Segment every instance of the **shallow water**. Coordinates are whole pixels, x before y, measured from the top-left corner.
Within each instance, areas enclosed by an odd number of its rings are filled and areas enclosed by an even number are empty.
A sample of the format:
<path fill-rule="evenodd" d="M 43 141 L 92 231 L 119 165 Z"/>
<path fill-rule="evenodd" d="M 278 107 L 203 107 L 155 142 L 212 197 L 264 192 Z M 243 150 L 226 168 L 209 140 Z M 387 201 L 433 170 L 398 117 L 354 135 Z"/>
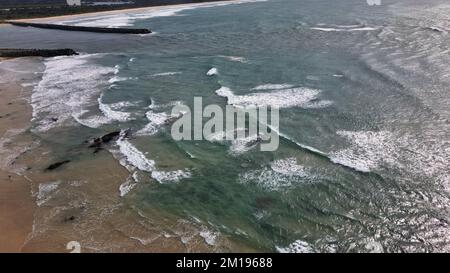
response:
<path fill-rule="evenodd" d="M 82 144 L 86 139 L 119 129 L 131 129 L 132 138 L 112 144 L 105 153 L 114 157 L 130 175 L 112 194 L 120 195 L 121 213 L 106 218 L 112 230 L 124 230 L 123 226 L 139 227 L 139 236 L 129 235 L 145 245 L 153 245 L 147 234 L 171 238 L 185 245 L 197 239 L 211 251 L 251 250 L 255 251 L 346 252 L 384 252 L 450 251 L 450 231 L 448 226 L 450 169 L 449 82 L 449 5 L 442 1 L 383 1 L 382 6 L 368 6 L 364 0 L 336 1 L 271 0 L 236 4 L 208 4 L 200 8 L 170 8 L 157 12 L 145 12 L 64 21 L 68 24 L 148 27 L 156 33 L 143 36 L 104 35 L 10 27 L 0 28 L 0 47 L 71 47 L 83 53 L 79 56 L 44 59 L 41 81 L 35 85 L 31 101 L 33 108 L 33 134 L 51 147 L 50 157 L 55 160 L 69 158 L 81 166 L 93 156 Z M 202 96 L 204 104 L 242 104 L 274 105 L 280 107 L 280 148 L 274 152 L 262 152 L 234 142 L 218 141 L 174 141 L 165 123 L 173 106 L 179 104 L 193 106 L 193 96 Z M 105 240 L 100 230 L 89 238 L 79 238 L 94 251 L 107 251 L 113 248 L 99 248 L 98 239 Z M 85 198 L 101 198 L 101 186 L 95 194 L 86 194 Z M 116 238 L 116 250 L 129 245 Z M 61 191 L 57 198 L 71 200 Z M 194 246 L 183 251 L 194 251 L 202 248 Z"/>

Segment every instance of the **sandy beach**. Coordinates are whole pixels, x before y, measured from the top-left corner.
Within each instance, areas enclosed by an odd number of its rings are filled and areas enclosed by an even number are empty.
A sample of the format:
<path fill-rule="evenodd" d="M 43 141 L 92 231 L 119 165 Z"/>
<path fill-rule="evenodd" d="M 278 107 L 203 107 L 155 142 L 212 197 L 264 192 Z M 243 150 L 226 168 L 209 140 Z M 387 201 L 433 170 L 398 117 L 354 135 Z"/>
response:
<path fill-rule="evenodd" d="M 0 252 L 18 252 L 20 251 L 27 236 L 31 230 L 35 205 L 33 198 L 31 196 L 31 184 L 26 178 L 8 170 L 8 164 L 12 164 L 7 155 L 5 160 L 4 154 L 9 152 L 7 140 L 7 136 L 9 132 L 13 132 L 30 126 L 31 112 L 31 107 L 24 99 L 19 77 L 10 72 L 0 69 L 2 74 L 0 85 L 0 144 L 2 157 L 0 168 L 0 230 L 3 230 L 0 234 Z M 0 58 L 0 63 L 7 60 L 4 58 Z"/>
<path fill-rule="evenodd" d="M 137 13 L 156 12 L 165 9 L 170 8 L 177 9 L 182 8 L 202 6 L 210 4 L 218 5 L 222 4 L 226 4 L 234 0 L 230 0 L 226 1 L 218 1 L 212 2 L 192 3 L 171 5 L 158 6 L 146 7 L 135 8 L 115 10 L 108 11 L 92 12 L 87 13 L 66 15 L 46 17 L 29 19 L 22 19 L 12 20 L 10 21 L 25 22 L 33 22 L 37 23 L 46 22 L 50 23 L 73 19 L 93 17 L 107 16 L 124 13 Z"/>

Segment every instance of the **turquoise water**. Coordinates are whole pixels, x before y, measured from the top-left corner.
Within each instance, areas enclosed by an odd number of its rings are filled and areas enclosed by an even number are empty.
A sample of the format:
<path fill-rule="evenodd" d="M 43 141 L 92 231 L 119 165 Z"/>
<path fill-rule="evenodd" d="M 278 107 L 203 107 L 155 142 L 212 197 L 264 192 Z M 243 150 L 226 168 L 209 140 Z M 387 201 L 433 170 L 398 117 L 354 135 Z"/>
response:
<path fill-rule="evenodd" d="M 82 160 L 77 147 L 90 136 L 130 128 L 131 138 L 120 140 L 109 147 L 110 152 L 127 167 L 133 177 L 121 190 L 123 201 L 129 208 L 151 218 L 154 210 L 162 211 L 206 229 L 205 243 L 219 247 L 226 240 L 236 241 L 257 251 L 344 252 L 384 251 L 388 252 L 449 251 L 449 172 L 450 158 L 448 36 L 450 7 L 443 1 L 383 1 L 382 6 L 368 6 L 364 0 L 333 1 L 271 0 L 264 2 L 257 2 L 179 10 L 174 14 L 141 13 L 75 20 L 65 23 L 116 26 L 131 25 L 153 29 L 154 34 L 143 36 L 102 35 L 30 29 L 2 28 L 0 47 L 70 47 L 84 53 L 76 57 L 62 57 L 44 60 L 46 69 L 33 94 L 34 134 L 54 145 L 54 158 L 68 157 Z M 193 106 L 193 96 L 202 96 L 204 104 L 216 104 L 225 107 L 227 100 L 214 91 L 228 87 L 236 96 L 256 93 L 256 97 L 267 96 L 268 104 L 274 103 L 270 94 L 297 87 L 295 95 L 280 102 L 280 147 L 274 152 L 262 152 L 257 148 L 245 149 L 230 142 L 184 141 L 176 142 L 170 136 L 170 126 L 157 124 L 177 103 Z M 217 68 L 218 75 L 205 75 L 212 68 Z M 304 101 L 293 106 L 289 102 Z M 48 120 L 57 116 L 57 122 Z"/>

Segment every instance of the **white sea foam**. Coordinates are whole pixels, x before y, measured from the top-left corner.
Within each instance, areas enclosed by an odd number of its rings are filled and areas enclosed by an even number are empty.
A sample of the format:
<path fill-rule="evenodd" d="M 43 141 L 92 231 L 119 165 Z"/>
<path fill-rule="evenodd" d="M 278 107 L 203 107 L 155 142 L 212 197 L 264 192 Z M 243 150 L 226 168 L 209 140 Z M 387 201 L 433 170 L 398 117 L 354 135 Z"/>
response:
<path fill-rule="evenodd" d="M 79 122 L 82 116 L 86 116 L 85 108 L 96 103 L 95 98 L 106 84 L 106 76 L 114 73 L 114 68 L 93 64 L 90 60 L 96 55 L 81 55 L 75 56 L 49 58 L 45 62 L 45 71 L 41 80 L 32 93 L 31 102 L 33 109 L 33 120 L 36 126 L 33 130 L 40 131 L 45 131 L 62 125 L 75 116 Z"/>
<path fill-rule="evenodd" d="M 124 81 L 128 80 L 131 78 L 123 77 L 115 76 L 108 80 L 109 83 L 111 84 Z M 114 73 L 116 73 L 116 70 L 114 70 Z"/>
<path fill-rule="evenodd" d="M 192 174 L 187 169 L 183 170 L 166 171 L 156 170 L 155 161 L 150 159 L 127 139 L 123 131 L 120 138 L 116 142 L 119 148 L 120 156 L 116 151 L 111 151 L 113 154 L 119 161 L 122 166 L 126 167 L 129 172 L 134 174 L 132 176 L 134 183 L 138 181 L 137 177 L 138 175 L 135 169 L 149 173 L 151 177 L 160 183 L 178 182 L 183 179 L 191 177 Z M 120 194 L 125 194 L 134 187 L 133 182 L 131 181 L 127 181 L 119 187 Z M 122 159 L 120 155 L 124 157 Z"/>
<path fill-rule="evenodd" d="M 143 128 L 137 132 L 137 135 L 153 135 L 157 133 L 161 127 L 165 125 L 172 119 L 177 117 L 178 116 L 173 116 L 164 112 L 155 112 L 151 110 L 146 113 L 146 116 L 149 121 L 149 123 Z M 153 105 L 152 108 L 154 107 Z"/>
<path fill-rule="evenodd" d="M 284 159 L 281 159 L 271 162 L 270 166 L 255 170 L 249 171 L 239 175 L 239 181 L 244 184 L 249 183 L 254 183 L 263 188 L 267 190 L 274 191 L 285 189 L 294 186 L 295 184 L 304 182 L 306 178 L 311 177 L 305 169 L 304 167 L 298 164 L 295 158 L 288 158 Z"/>
<path fill-rule="evenodd" d="M 170 76 L 182 74 L 182 72 L 164 72 L 162 73 L 157 73 L 150 75 L 154 77 L 165 76 Z"/>
<path fill-rule="evenodd" d="M 254 136 L 249 136 L 242 138 L 238 138 L 234 140 L 231 141 L 230 152 L 233 155 L 240 155 L 252 149 L 257 146 L 258 140 L 258 136 L 256 135 L 252 135 Z"/>
<path fill-rule="evenodd" d="M 363 172 L 369 172 L 379 170 L 386 168 L 394 168 L 409 175 L 413 174 L 418 177 L 431 178 L 442 183 L 448 183 L 450 164 L 450 150 L 442 146 L 440 142 L 427 141 L 425 142 L 415 135 L 403 134 L 399 134 L 388 131 L 338 131 L 337 134 L 347 140 L 350 144 L 348 148 L 330 153 L 330 158 L 333 162 L 347 166 Z"/>
<path fill-rule="evenodd" d="M 248 60 L 246 58 L 237 56 L 232 56 L 220 55 L 217 57 L 220 57 L 230 61 L 244 63 L 248 63 Z"/>
<path fill-rule="evenodd" d="M 290 244 L 289 246 L 285 247 L 278 247 L 277 245 L 276 250 L 280 253 L 313 253 L 315 252 L 313 247 L 308 243 L 304 241 L 300 240 L 296 240 L 296 241 Z"/>
<path fill-rule="evenodd" d="M 334 25 L 327 27 L 325 25 L 321 24 L 317 27 L 311 27 L 312 30 L 315 30 L 327 32 L 344 32 L 363 31 L 371 31 L 379 29 L 375 27 L 369 27 L 361 25 L 347 25 L 349 26 L 341 25 Z"/>
<path fill-rule="evenodd" d="M 207 71 L 206 75 L 209 76 L 213 76 L 218 74 L 218 69 L 216 68 L 211 68 L 211 69 Z"/>
<path fill-rule="evenodd" d="M 155 163 L 154 161 L 149 159 L 140 151 L 124 137 L 120 137 L 117 141 L 121 154 L 124 155 L 128 163 L 140 170 L 143 171 L 150 172 L 150 173 L 155 170 Z"/>
<path fill-rule="evenodd" d="M 222 131 L 213 133 L 207 136 L 207 139 L 212 142 L 216 142 L 223 143 L 227 142 L 230 143 L 229 153 L 232 155 L 237 156 L 242 154 L 256 147 L 258 143 L 258 137 L 257 135 L 238 137 L 237 133 L 240 131 L 245 131 L 245 129 L 240 128 L 228 131 Z"/>
<path fill-rule="evenodd" d="M 114 110 L 120 110 L 127 107 L 135 106 L 137 102 L 125 101 L 120 101 L 115 103 L 109 104 L 109 107 Z"/>
<path fill-rule="evenodd" d="M 342 131 L 338 131 L 337 134 L 349 140 L 352 146 L 348 148 L 330 154 L 330 158 L 332 162 L 350 167 L 362 172 L 369 172 L 379 167 L 384 162 L 392 165 L 396 165 L 395 154 L 395 145 L 393 142 L 393 138 L 392 134 L 386 131 L 374 132 L 376 131 L 364 131 L 358 132 Z"/>
<path fill-rule="evenodd" d="M 127 194 L 137 185 L 135 180 L 129 178 L 123 183 L 119 186 L 119 193 L 120 197 L 124 197 Z"/>
<path fill-rule="evenodd" d="M 103 94 L 98 100 L 99 108 L 106 118 L 110 120 L 115 120 L 121 122 L 125 122 L 133 119 L 130 113 L 121 111 L 113 110 L 110 105 L 102 103 Z"/>
<path fill-rule="evenodd" d="M 107 124 L 111 122 L 112 121 L 108 118 L 104 116 L 96 115 L 90 115 L 88 110 L 81 110 L 80 112 L 74 113 L 73 112 L 72 116 L 76 122 L 84 126 L 91 128 L 97 128 L 105 124 Z M 86 117 L 83 116 L 86 115 Z"/>
<path fill-rule="evenodd" d="M 58 187 L 61 182 L 59 181 L 56 182 L 42 183 L 38 185 L 38 192 L 36 198 L 36 203 L 39 207 L 40 206 L 47 202 L 50 198 L 50 194 L 54 192 Z"/>
<path fill-rule="evenodd" d="M 26 168 L 26 166 L 15 163 L 16 159 L 21 155 L 34 147 L 38 143 L 30 143 L 27 141 L 19 141 L 18 138 L 20 134 L 26 132 L 26 128 L 22 128 L 20 129 L 10 129 L 5 132 L 0 138 L 0 169 L 15 173 L 19 175 L 22 175 Z"/>
<path fill-rule="evenodd" d="M 299 176 L 303 177 L 307 175 L 303 166 L 297 164 L 297 160 L 295 158 L 291 157 L 291 158 L 282 159 L 274 161 L 270 164 L 271 169 L 276 172 L 284 175 L 293 176 Z"/>
<path fill-rule="evenodd" d="M 178 105 L 182 105 L 184 103 L 181 101 L 173 101 L 168 103 L 162 104 L 156 104 L 152 99 L 150 106 L 149 104 L 149 109 L 155 110 L 158 109 L 171 108 Z"/>
<path fill-rule="evenodd" d="M 114 70 L 113 74 L 116 75 L 120 72 L 120 67 L 121 69 L 120 65 L 116 65 L 114 66 Z"/>
<path fill-rule="evenodd" d="M 199 235 L 204 239 L 207 244 L 213 246 L 216 244 L 216 240 L 219 234 L 218 232 L 213 232 L 205 228 L 202 228 L 204 229 L 200 231 Z"/>
<path fill-rule="evenodd" d="M 251 89 L 252 90 L 271 90 L 282 89 L 286 89 L 294 87 L 294 85 L 290 84 L 262 84 L 264 85 L 259 85 Z"/>
<path fill-rule="evenodd" d="M 193 175 L 187 170 L 178 170 L 174 171 L 153 171 L 151 175 L 154 179 L 161 183 L 178 182 L 183 179 L 189 178 Z"/>
<path fill-rule="evenodd" d="M 329 103 L 316 104 L 321 101 L 316 101 L 321 91 L 303 87 L 275 90 L 270 92 L 254 93 L 243 95 L 235 95 L 228 87 L 222 87 L 215 91 L 217 95 L 228 98 L 228 104 L 238 107 L 259 107 L 268 106 L 280 108 L 299 107 L 311 108 L 316 107 L 323 107 L 329 105 Z"/>
<path fill-rule="evenodd" d="M 384 252 L 382 244 L 374 239 L 375 238 L 368 238 L 364 240 L 365 242 L 365 249 L 370 253 L 382 253 Z"/>

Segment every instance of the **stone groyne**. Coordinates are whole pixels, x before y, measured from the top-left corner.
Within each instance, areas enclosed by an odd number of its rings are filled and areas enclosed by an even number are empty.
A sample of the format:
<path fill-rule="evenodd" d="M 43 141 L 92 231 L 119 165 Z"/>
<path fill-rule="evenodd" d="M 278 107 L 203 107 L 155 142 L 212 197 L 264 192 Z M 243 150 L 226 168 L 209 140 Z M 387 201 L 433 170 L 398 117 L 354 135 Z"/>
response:
<path fill-rule="evenodd" d="M 27 22 L 7 21 L 6 23 L 16 26 L 23 27 L 31 27 L 48 29 L 52 29 L 70 31 L 81 31 L 88 32 L 105 33 L 128 34 L 148 34 L 152 32 L 148 29 L 130 28 L 115 28 L 97 27 L 75 26 L 55 24 L 31 23 Z"/>
<path fill-rule="evenodd" d="M 13 49 L 9 48 L 3 49 L 0 48 L 0 57 L 12 58 L 19 57 L 27 57 L 34 56 L 47 57 L 64 56 L 73 55 L 77 55 L 78 53 L 72 49 L 17 49 Z"/>

